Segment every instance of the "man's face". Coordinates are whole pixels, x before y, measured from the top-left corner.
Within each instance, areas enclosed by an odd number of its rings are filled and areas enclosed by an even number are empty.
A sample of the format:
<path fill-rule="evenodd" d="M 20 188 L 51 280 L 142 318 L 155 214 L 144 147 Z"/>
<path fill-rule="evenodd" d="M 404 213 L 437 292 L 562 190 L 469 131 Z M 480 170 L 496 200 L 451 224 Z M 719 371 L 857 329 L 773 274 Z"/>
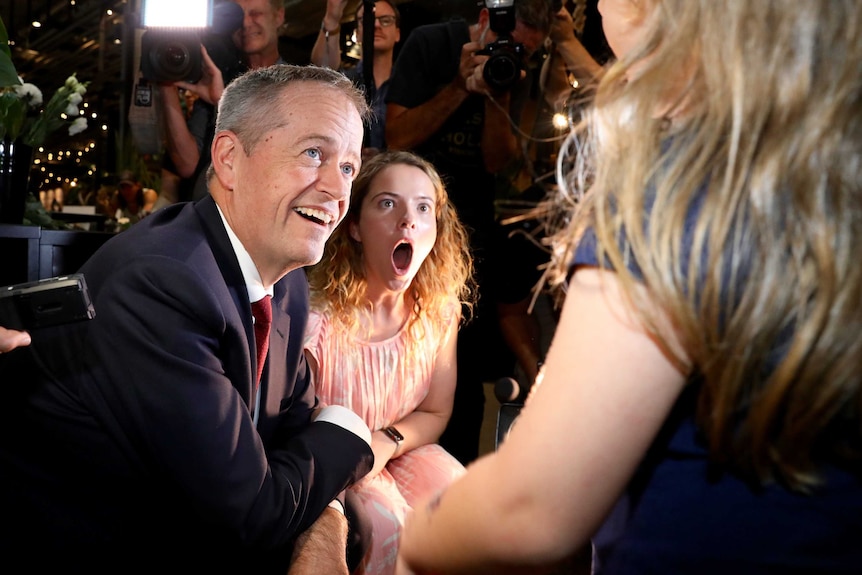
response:
<path fill-rule="evenodd" d="M 261 53 L 265 48 L 278 43 L 278 29 L 284 22 L 284 9 L 274 10 L 271 5 L 269 0 L 235 0 L 237 4 L 241 6 L 244 12 L 243 26 L 239 32 L 240 49 L 247 54 Z"/>
<path fill-rule="evenodd" d="M 400 40 L 400 29 L 395 18 L 395 13 L 392 7 L 386 2 L 375 2 L 375 19 L 374 50 L 379 52 L 386 51 L 392 51 L 394 47 Z M 364 8 L 361 4 L 357 14 L 357 37 L 361 43 L 364 20 Z M 382 25 L 380 18 L 394 22 L 386 27 Z"/>
<path fill-rule="evenodd" d="M 318 82 L 301 81 L 288 88 L 281 96 L 280 114 L 272 119 L 272 129 L 264 135 L 248 156 L 242 148 L 234 149 L 228 163 L 232 174 L 223 208 L 230 224 L 254 260 L 264 281 L 273 281 L 287 271 L 318 262 L 322 256 L 325 243 L 346 214 L 352 183 L 360 166 L 363 126 L 361 118 L 354 105 L 342 92 Z"/>
<path fill-rule="evenodd" d="M 527 57 L 535 53 L 543 44 L 548 35 L 533 27 L 528 26 L 519 20 L 516 20 L 516 24 L 512 33 L 512 37 L 514 41 L 523 45 L 525 49 Z"/>
<path fill-rule="evenodd" d="M 515 19 L 515 28 L 511 31 L 512 41 L 524 45 L 527 59 L 542 46 L 548 34 L 524 23 L 519 19 Z M 479 27 L 483 34 L 481 35 L 483 48 L 489 44 L 498 40 L 498 34 L 490 28 L 490 14 L 488 8 L 484 8 L 480 11 L 479 20 Z"/>

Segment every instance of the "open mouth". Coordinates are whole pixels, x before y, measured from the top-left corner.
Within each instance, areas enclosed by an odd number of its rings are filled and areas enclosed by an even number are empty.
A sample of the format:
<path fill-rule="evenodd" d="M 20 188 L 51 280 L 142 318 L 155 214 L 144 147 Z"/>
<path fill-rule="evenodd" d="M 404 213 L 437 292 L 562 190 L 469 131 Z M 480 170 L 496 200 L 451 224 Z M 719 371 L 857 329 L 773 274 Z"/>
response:
<path fill-rule="evenodd" d="M 406 242 L 402 242 L 397 245 L 393 251 L 392 258 L 393 267 L 398 274 L 406 274 L 412 261 L 413 253 L 413 248 L 411 244 Z"/>
<path fill-rule="evenodd" d="M 329 225 L 334 219 L 334 217 L 324 211 L 305 207 L 299 207 L 294 209 L 295 212 L 306 219 L 321 225 Z"/>

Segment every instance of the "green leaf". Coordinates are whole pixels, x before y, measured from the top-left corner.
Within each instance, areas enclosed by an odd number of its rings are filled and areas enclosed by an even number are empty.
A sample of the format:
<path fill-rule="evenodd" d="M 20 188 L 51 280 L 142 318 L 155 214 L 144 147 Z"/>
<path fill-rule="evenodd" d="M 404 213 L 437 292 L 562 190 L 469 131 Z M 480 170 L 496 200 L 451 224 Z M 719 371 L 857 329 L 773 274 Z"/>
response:
<path fill-rule="evenodd" d="M 5 87 L 19 85 L 21 84 L 16 70 L 9 56 L 1 52 L 0 53 L 0 88 Z"/>
<path fill-rule="evenodd" d="M 43 115 L 36 121 L 27 134 L 24 135 L 24 143 L 30 146 L 36 146 L 41 144 L 45 139 L 49 131 L 49 128 L 46 121 L 42 121 Z"/>
<path fill-rule="evenodd" d="M 8 135 L 13 140 L 18 138 L 21 132 L 25 120 L 27 109 L 26 103 L 19 99 L 14 92 L 0 92 L 0 131 L 2 131 L 2 136 Z"/>
<path fill-rule="evenodd" d="M 8 42 L 8 35 L 4 23 L 0 17 L 0 87 L 12 86 L 20 84 L 17 72 L 11 58 L 11 51 Z"/>
<path fill-rule="evenodd" d="M 11 58 L 11 52 L 8 43 L 8 34 L 4 23 L 1 17 L 0 20 L 0 52 L 4 53 Z"/>

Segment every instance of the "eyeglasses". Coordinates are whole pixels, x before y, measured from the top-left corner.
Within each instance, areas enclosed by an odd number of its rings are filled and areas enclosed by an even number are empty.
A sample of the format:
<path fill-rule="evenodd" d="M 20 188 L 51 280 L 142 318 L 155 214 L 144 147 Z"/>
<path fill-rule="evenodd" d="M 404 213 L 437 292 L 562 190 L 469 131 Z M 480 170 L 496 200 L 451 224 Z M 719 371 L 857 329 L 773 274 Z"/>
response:
<path fill-rule="evenodd" d="M 379 23 L 381 27 L 389 27 L 396 24 L 396 17 L 391 15 L 386 15 L 382 16 L 375 16 L 375 23 Z M 357 20 L 358 27 L 362 29 L 363 23 L 363 18 L 359 17 Z"/>

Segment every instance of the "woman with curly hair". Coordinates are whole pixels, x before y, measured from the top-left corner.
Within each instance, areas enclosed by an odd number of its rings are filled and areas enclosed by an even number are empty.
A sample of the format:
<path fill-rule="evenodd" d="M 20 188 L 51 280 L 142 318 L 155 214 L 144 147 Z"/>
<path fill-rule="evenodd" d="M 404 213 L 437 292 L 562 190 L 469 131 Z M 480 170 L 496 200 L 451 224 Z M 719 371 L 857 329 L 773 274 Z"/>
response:
<path fill-rule="evenodd" d="M 451 414 L 456 378 L 456 339 L 460 322 L 469 318 L 474 298 L 473 267 L 467 236 L 437 172 L 429 163 L 409 152 L 391 151 L 374 157 L 364 165 L 354 183 L 350 207 L 344 222 L 333 233 L 321 262 L 309 270 L 312 308 L 305 347 L 321 403 L 346 406 L 361 416 L 373 432 L 374 469 L 352 490 L 372 522 L 371 546 L 360 569 L 362 573 L 393 573 L 403 518 L 417 500 L 438 490 L 465 472 L 461 464 L 436 443 Z"/>

